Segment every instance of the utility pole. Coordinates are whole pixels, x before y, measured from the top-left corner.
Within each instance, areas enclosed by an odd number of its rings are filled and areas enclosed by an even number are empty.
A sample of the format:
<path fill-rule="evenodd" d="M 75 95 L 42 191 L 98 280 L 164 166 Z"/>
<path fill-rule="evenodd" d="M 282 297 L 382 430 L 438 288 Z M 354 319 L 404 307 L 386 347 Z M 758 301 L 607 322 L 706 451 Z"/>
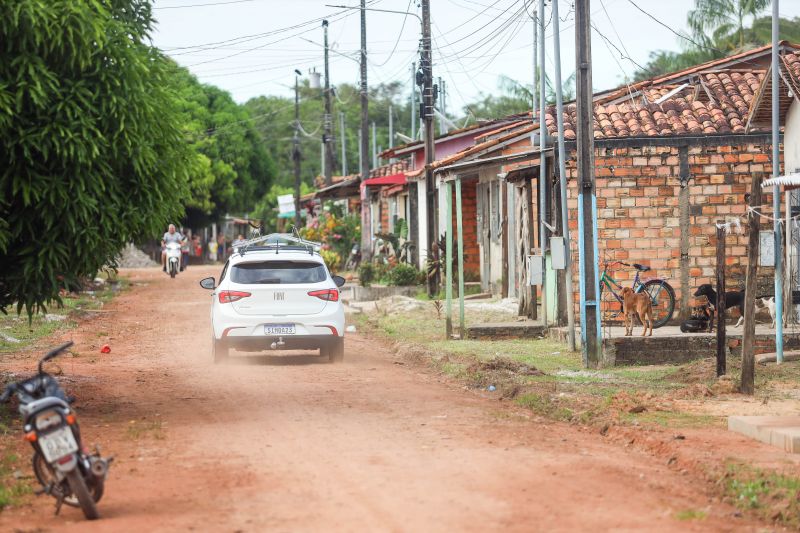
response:
<path fill-rule="evenodd" d="M 773 188 L 774 245 L 775 263 L 775 278 L 774 283 L 776 318 L 776 360 L 779 364 L 784 361 L 783 346 L 783 318 L 784 308 L 783 297 L 784 281 L 783 276 L 782 239 L 781 232 L 780 185 L 776 183 Z M 772 39 L 771 62 L 772 104 L 772 177 L 776 178 L 780 176 L 779 131 L 779 69 L 778 54 L 779 32 L 779 0 L 772 0 Z"/>
<path fill-rule="evenodd" d="M 435 149 L 433 125 L 435 101 L 433 91 L 431 40 L 430 0 L 421 0 L 422 18 L 422 51 L 420 60 L 421 74 L 422 79 L 417 81 L 422 87 L 422 118 L 424 122 L 425 156 L 425 178 L 426 188 L 428 259 L 438 260 L 438 238 L 436 208 L 436 190 L 433 172 L 431 165 L 435 159 Z M 428 277 L 428 296 L 433 297 L 438 291 L 438 280 L 436 276 Z"/>
<path fill-rule="evenodd" d="M 295 188 L 294 195 L 295 217 L 294 215 L 295 227 L 299 230 L 301 226 L 300 188 L 301 182 L 301 156 L 299 140 L 299 129 L 300 125 L 299 116 L 299 77 L 301 74 L 299 70 L 295 70 L 295 118 L 293 142 L 294 178 L 294 186 Z"/>
<path fill-rule="evenodd" d="M 394 130 L 393 113 L 393 109 L 392 105 L 389 105 L 389 138 L 388 149 L 392 148 L 394 144 Z"/>
<path fill-rule="evenodd" d="M 547 263 L 546 259 L 547 243 L 547 192 L 549 181 L 547 173 L 546 154 L 546 146 L 547 130 L 545 118 L 546 99 L 545 92 L 545 29 L 544 0 L 539 0 L 538 14 L 539 32 L 539 63 L 541 67 L 539 103 L 540 116 L 539 125 L 539 140 L 540 158 L 538 186 L 539 208 L 539 246 L 543 264 L 542 272 L 541 309 L 541 316 L 542 324 L 546 328 L 548 324 L 547 292 L 546 287 L 547 277 Z"/>
<path fill-rule="evenodd" d="M 602 359 L 602 337 L 598 297 L 598 269 L 595 186 L 594 173 L 593 106 L 592 98 L 590 0 L 575 0 L 576 56 L 577 75 L 576 80 L 576 103 L 578 194 L 579 252 L 581 309 L 581 328 L 583 359 L 584 366 L 596 368 L 600 366 Z"/>
<path fill-rule="evenodd" d="M 446 81 L 440 78 L 440 84 L 439 82 L 441 94 L 441 112 L 446 119 L 447 115 L 447 98 Z M 448 127 L 446 121 L 443 120 L 444 126 L 444 133 L 448 133 Z"/>
<path fill-rule="evenodd" d="M 419 111 L 416 107 L 416 62 L 412 62 L 412 70 L 411 101 L 410 109 L 411 121 L 411 131 L 410 135 L 411 139 L 416 140 L 417 136 L 416 117 Z"/>
<path fill-rule="evenodd" d="M 360 29 L 361 33 L 360 54 L 360 78 L 361 84 L 360 91 L 361 113 L 360 138 L 360 167 L 361 181 L 369 179 L 369 160 L 367 156 L 369 149 L 368 143 L 369 139 L 368 98 L 367 71 L 367 47 L 366 24 L 366 0 L 360 0 Z M 370 201 L 370 194 L 368 186 L 362 196 L 362 235 L 361 248 L 362 260 L 368 263 L 371 259 L 371 239 L 372 231 L 369 213 Z"/>
<path fill-rule="evenodd" d="M 324 98 L 325 104 L 324 127 L 323 139 L 324 151 L 324 167 L 323 165 L 325 185 L 328 186 L 332 184 L 332 174 L 334 166 L 332 123 L 332 113 L 331 94 L 329 70 L 328 20 L 323 20 L 322 23 L 324 31 L 324 74 L 325 78 L 324 85 Z"/>
<path fill-rule="evenodd" d="M 533 51 L 532 66 L 533 70 L 532 93 L 532 124 L 534 127 L 539 124 L 538 109 L 538 19 L 535 8 L 532 15 L 533 37 Z M 531 312 L 529 316 L 535 320 L 538 316 L 537 310 L 538 304 L 538 286 L 528 283 L 528 287 L 530 291 L 530 302 Z M 530 200 L 532 184 L 528 181 L 525 186 L 526 191 L 524 195 L 524 200 L 528 205 L 527 210 L 530 215 L 532 209 Z M 530 223 L 529 242 L 526 248 L 526 256 L 532 252 L 534 228 Z M 536 138 L 533 130 L 531 133 L 531 146 L 534 147 Z M 528 221 L 532 220 L 532 216 L 527 216 Z"/>
<path fill-rule="evenodd" d="M 755 320 L 755 295 L 757 288 L 757 277 L 759 250 L 760 220 L 758 215 L 754 212 L 750 212 L 748 218 L 748 256 L 746 274 L 744 313 L 744 322 L 742 344 L 742 363 L 740 385 L 740 393 L 754 395 L 755 364 L 754 355 Z M 748 203 L 756 210 L 761 206 L 762 186 L 762 175 L 758 173 L 752 175 L 751 191 Z"/>
<path fill-rule="evenodd" d="M 342 165 L 342 176 L 348 176 L 347 162 L 346 147 L 345 124 L 345 116 L 344 112 L 339 112 L 340 126 L 341 151 Z"/>
<path fill-rule="evenodd" d="M 444 100 L 444 93 L 443 89 L 442 80 L 440 76 L 438 79 L 438 85 L 437 83 L 435 94 L 437 94 L 439 103 L 439 112 L 444 116 L 444 110 L 443 106 Z M 445 124 L 444 120 L 439 120 L 439 134 L 444 136 L 445 132 Z"/>
<path fill-rule="evenodd" d="M 559 174 L 561 205 L 562 233 L 566 253 L 565 262 L 566 277 L 565 281 L 567 297 L 568 335 L 570 351 L 576 351 L 574 297 L 573 288 L 572 264 L 567 195 L 567 180 L 565 164 L 568 153 L 565 148 L 563 114 L 563 102 L 561 69 L 560 38 L 558 1 L 554 1 L 552 5 L 554 46 L 556 105 L 558 136 Z"/>
<path fill-rule="evenodd" d="M 378 168 L 377 153 L 376 125 L 374 121 L 372 124 L 372 154 L 373 168 Z"/>
<path fill-rule="evenodd" d="M 362 136 L 363 134 L 361 129 L 359 129 L 357 133 L 358 133 L 358 139 L 359 161 L 359 171 L 362 167 L 363 163 L 363 157 Z"/>

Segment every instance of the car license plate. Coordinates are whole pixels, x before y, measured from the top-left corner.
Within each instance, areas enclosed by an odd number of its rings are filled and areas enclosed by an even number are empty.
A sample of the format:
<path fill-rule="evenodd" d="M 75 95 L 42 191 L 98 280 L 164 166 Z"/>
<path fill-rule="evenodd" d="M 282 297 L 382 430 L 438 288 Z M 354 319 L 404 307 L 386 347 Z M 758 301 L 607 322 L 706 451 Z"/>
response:
<path fill-rule="evenodd" d="M 295 334 L 295 324 L 264 324 L 264 331 L 266 335 L 291 335 Z"/>
<path fill-rule="evenodd" d="M 78 450 L 78 447 L 70 427 L 65 426 L 47 434 L 39 435 L 37 439 L 46 461 L 50 463 Z"/>

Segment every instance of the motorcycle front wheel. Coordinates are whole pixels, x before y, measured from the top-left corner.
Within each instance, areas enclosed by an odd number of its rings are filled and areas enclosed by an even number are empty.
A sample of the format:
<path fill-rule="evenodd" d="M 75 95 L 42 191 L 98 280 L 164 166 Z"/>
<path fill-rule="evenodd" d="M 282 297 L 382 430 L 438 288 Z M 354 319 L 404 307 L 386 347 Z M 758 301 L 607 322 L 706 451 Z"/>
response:
<path fill-rule="evenodd" d="M 77 498 L 86 519 L 93 520 L 99 518 L 99 514 L 96 505 L 95 501 L 89 491 L 78 467 L 76 467 L 66 475 L 72 494 Z"/>
<path fill-rule="evenodd" d="M 45 489 L 52 485 L 50 493 L 53 497 L 57 498 L 65 492 L 58 483 L 52 468 L 44 459 L 42 455 L 35 451 L 32 460 L 34 473 L 38 481 L 41 485 Z M 100 483 L 89 488 L 93 498 L 94 502 L 99 502 L 103 496 L 104 490 L 104 484 Z M 74 507 L 81 507 L 81 504 L 74 493 L 64 497 L 63 502 L 67 505 Z"/>

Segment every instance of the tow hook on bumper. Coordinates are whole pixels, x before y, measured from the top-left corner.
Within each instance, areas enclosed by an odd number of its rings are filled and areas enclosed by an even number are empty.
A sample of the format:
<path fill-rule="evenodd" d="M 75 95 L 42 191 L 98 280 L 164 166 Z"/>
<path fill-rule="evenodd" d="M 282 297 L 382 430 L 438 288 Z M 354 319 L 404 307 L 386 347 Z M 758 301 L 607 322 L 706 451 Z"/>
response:
<path fill-rule="evenodd" d="M 286 343 L 283 341 L 282 337 L 279 337 L 278 341 L 275 341 L 271 343 L 270 347 L 274 350 L 279 348 L 285 346 Z"/>

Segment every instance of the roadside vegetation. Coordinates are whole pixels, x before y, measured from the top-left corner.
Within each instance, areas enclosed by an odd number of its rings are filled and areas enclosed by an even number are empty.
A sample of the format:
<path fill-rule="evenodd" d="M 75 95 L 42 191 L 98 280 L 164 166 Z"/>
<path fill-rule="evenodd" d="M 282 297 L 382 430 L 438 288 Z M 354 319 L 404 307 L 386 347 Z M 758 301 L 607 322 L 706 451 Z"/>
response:
<path fill-rule="evenodd" d="M 479 393 L 527 409 L 536 416 L 590 428 L 605 436 L 615 427 L 620 435 L 667 435 L 666 439 L 685 439 L 683 433 L 693 429 L 726 428 L 725 405 L 741 401 L 737 391 L 741 362 L 736 356 L 727 358 L 728 376 L 718 379 L 715 373 L 715 361 L 711 357 L 681 365 L 633 366 L 588 370 L 583 368 L 580 353 L 571 353 L 564 343 L 548 338 L 480 340 L 446 340 L 444 313 L 433 301 L 418 301 L 416 306 L 393 308 L 387 301 L 379 302 L 375 311 L 353 315 L 353 320 L 363 332 L 395 343 L 398 356 L 409 363 L 425 365 Z M 794 528 L 800 527 L 800 481 L 796 470 L 784 473 L 770 468 L 760 469 L 730 460 L 705 462 L 699 466 L 699 475 L 713 484 L 718 494 L 742 510 L 761 519 Z M 783 402 L 795 412 L 799 406 L 793 392 L 800 377 L 800 363 L 789 363 L 782 365 L 757 366 L 756 407 Z M 467 309 L 467 324 L 514 319 L 507 313 L 486 307 Z M 675 514 L 679 520 L 702 521 L 708 515 L 704 509 L 687 509 Z M 636 437 L 625 436 L 625 442 L 633 442 Z M 667 465 L 676 460 L 670 457 Z"/>
<path fill-rule="evenodd" d="M 38 313 L 30 317 L 14 313 L 6 314 L 0 314 L 0 353 L 16 351 L 30 346 L 40 339 L 49 337 L 60 331 L 64 331 L 76 327 L 80 319 L 103 312 L 102 308 L 107 303 L 117 294 L 126 289 L 129 285 L 125 279 L 118 279 L 112 276 L 99 286 L 93 284 L 84 290 L 64 295 L 61 299 L 62 305 L 53 305 L 47 308 L 46 312 Z"/>

